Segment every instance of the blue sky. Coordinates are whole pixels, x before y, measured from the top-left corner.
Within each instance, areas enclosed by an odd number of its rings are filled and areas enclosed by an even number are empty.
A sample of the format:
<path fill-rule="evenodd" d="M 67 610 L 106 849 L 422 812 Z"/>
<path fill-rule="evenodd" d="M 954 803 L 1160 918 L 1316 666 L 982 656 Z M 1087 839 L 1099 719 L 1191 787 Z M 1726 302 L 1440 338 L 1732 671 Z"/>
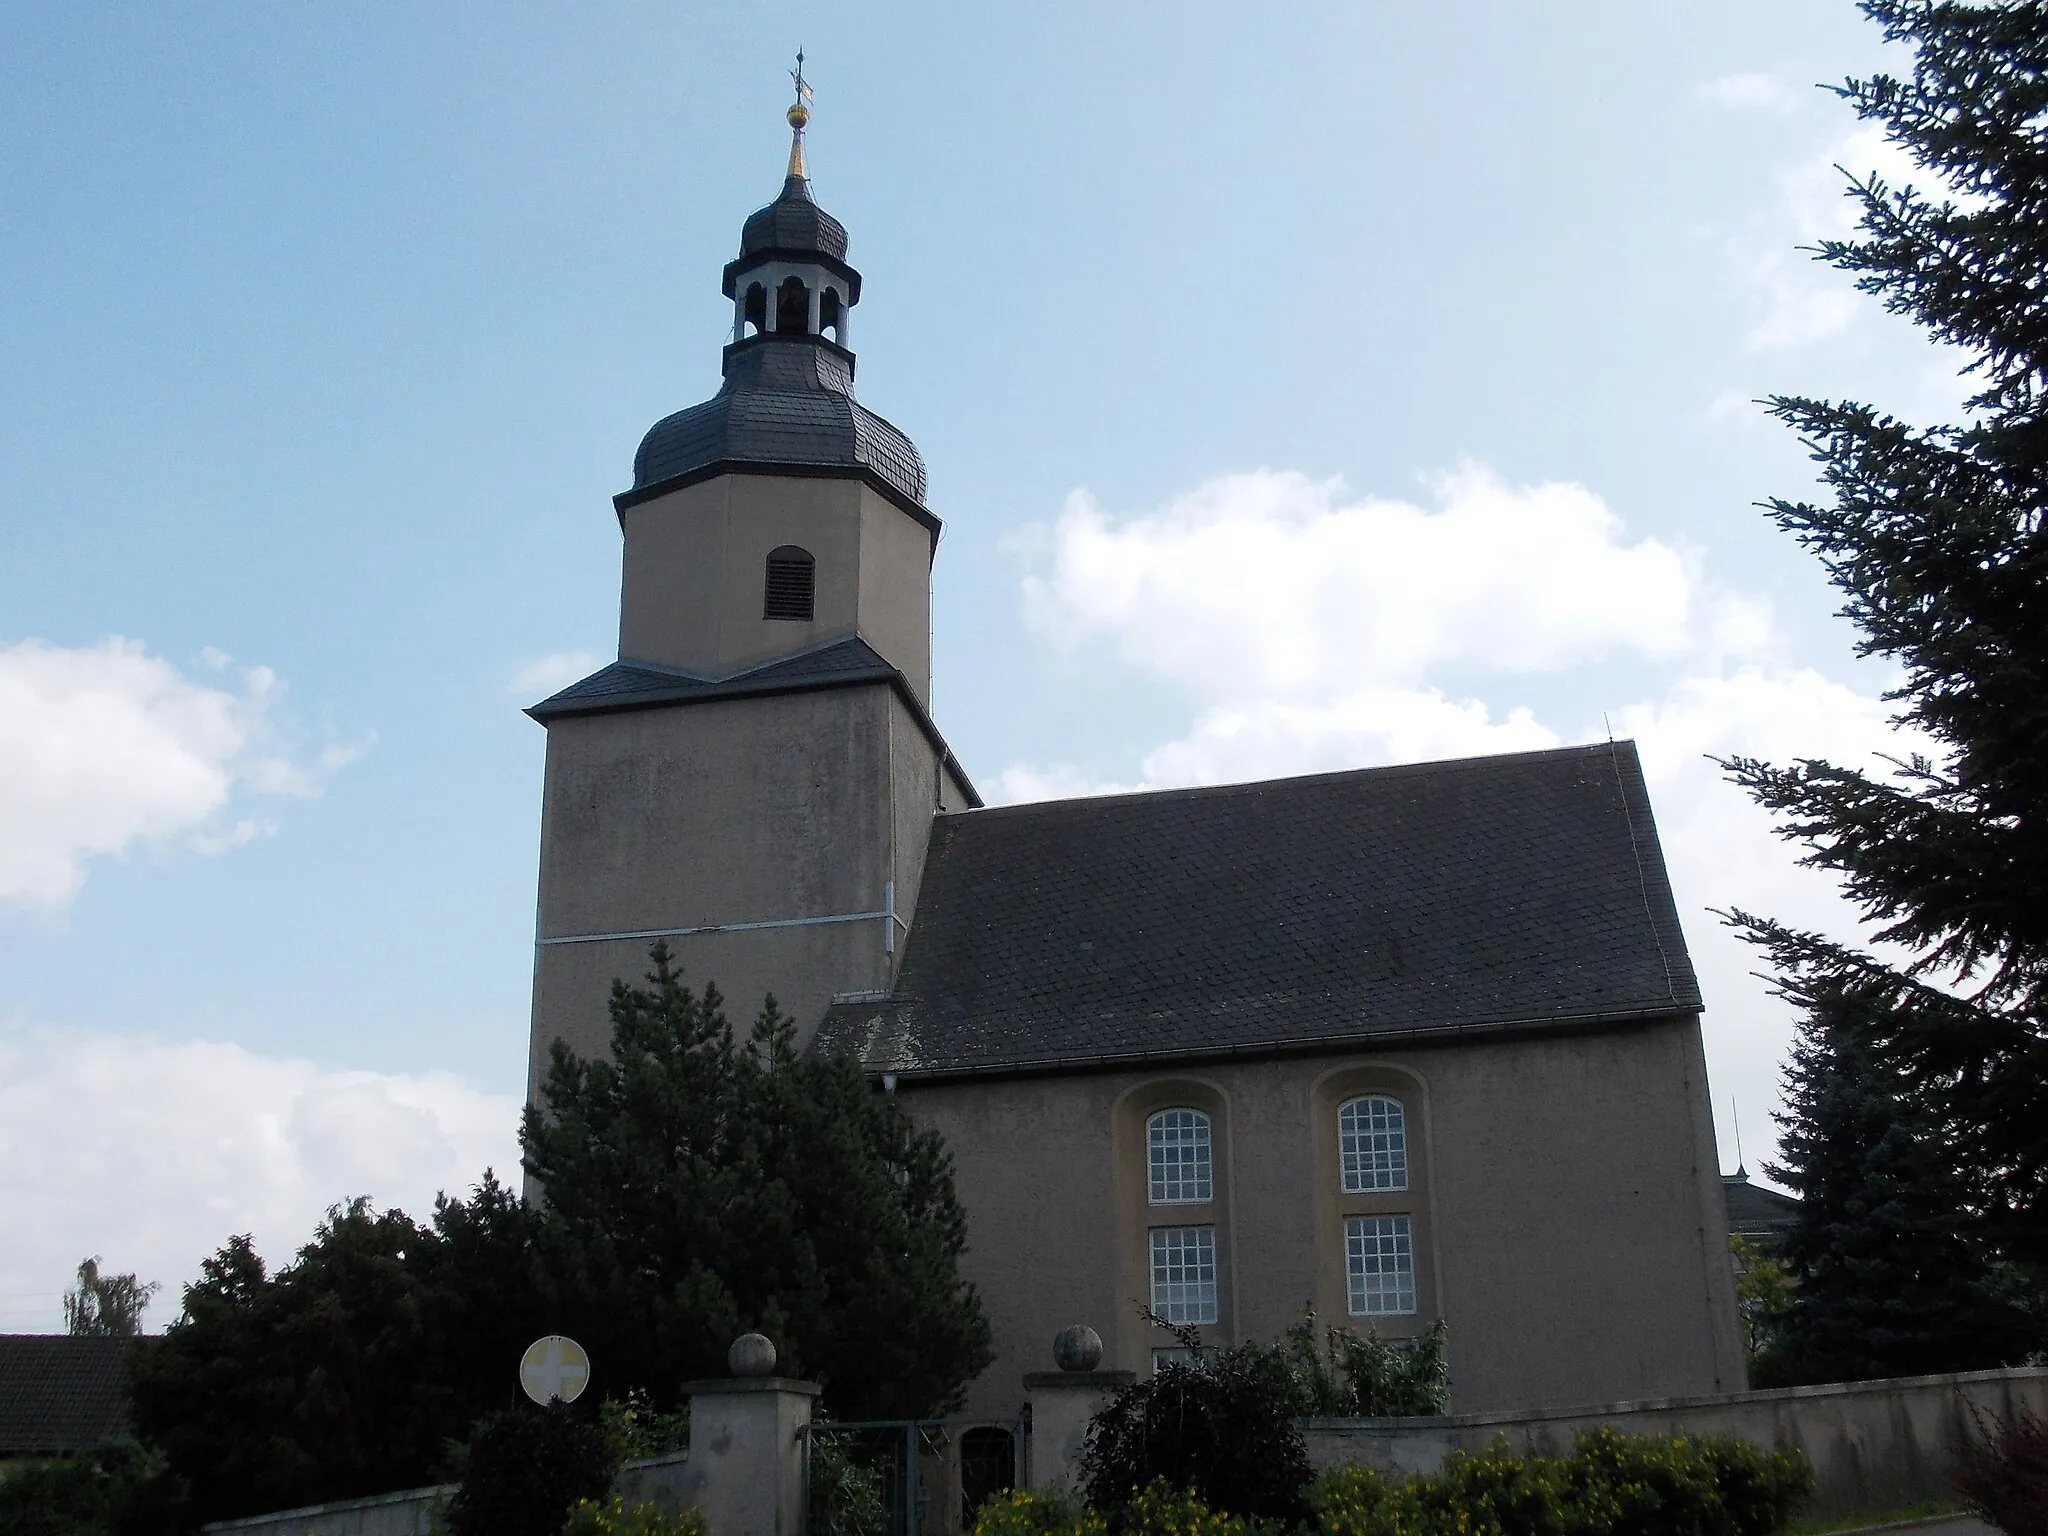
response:
<path fill-rule="evenodd" d="M 646 426 L 713 391 L 728 312 L 717 283 L 743 218 L 780 184 L 789 55 L 804 44 L 818 93 L 809 154 L 817 198 L 848 225 L 866 289 L 854 327 L 861 397 L 918 441 L 946 529 L 935 580 L 936 717 L 990 798 L 1226 779 L 1590 739 L 1606 727 L 1639 737 L 1710 1005 L 1708 1040 L 1728 1164 L 1732 1096 L 1756 1167 L 1787 1024 L 1705 909 L 1739 903 L 1847 932 L 1848 916 L 1701 759 L 1704 752 L 1864 754 L 1884 746 L 1881 667 L 1856 660 L 1820 574 L 1752 505 L 1811 485 L 1803 451 L 1749 402 L 1771 390 L 1859 395 L 1924 421 L 1953 408 L 1955 364 L 1794 249 L 1842 226 L 1834 166 L 1894 163 L 1817 82 L 1875 65 L 1876 32 L 1842 1 L 1641 5 L 1570 5 L 354 7 L 7 6 L 0 78 L 0 624 L 0 1288 L 0 1329 L 53 1325 L 64 1275 L 88 1251 L 175 1287 L 233 1230 L 282 1255 L 328 1202 L 359 1191 L 413 1208 L 510 1156 L 524 1057 L 542 735 L 518 710 L 616 641 L 618 492 Z"/>

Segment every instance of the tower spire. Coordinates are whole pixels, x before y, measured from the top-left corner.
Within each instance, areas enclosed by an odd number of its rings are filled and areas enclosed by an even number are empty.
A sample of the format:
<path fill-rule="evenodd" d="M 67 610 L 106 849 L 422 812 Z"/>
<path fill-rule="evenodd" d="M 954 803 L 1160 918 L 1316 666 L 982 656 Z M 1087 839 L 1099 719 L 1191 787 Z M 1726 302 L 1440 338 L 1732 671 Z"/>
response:
<path fill-rule="evenodd" d="M 796 66 L 791 72 L 795 90 L 795 99 L 785 115 L 792 129 L 792 143 L 786 175 L 799 180 L 807 180 L 803 141 L 804 132 L 810 117 L 809 104 L 813 97 L 812 89 L 803 76 L 805 56 L 801 46 L 796 55 Z"/>

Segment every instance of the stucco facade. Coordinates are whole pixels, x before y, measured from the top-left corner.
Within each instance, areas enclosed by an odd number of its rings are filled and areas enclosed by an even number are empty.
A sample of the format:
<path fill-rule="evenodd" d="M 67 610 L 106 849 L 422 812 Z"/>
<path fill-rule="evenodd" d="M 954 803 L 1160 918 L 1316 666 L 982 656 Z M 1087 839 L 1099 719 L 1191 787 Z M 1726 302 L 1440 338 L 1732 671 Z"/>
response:
<path fill-rule="evenodd" d="M 907 1112 L 946 1137 L 969 1218 L 971 1251 L 965 1264 L 996 1329 L 997 1362 L 974 1387 L 973 1409 L 1013 1411 L 1022 1372 L 1046 1369 L 1053 1334 L 1079 1320 L 1103 1334 L 1106 1365 L 1143 1372 L 1172 1337 L 1143 1321 L 1145 1230 L 1155 1224 L 1200 1220 L 1216 1224 L 1221 1275 L 1219 1323 L 1201 1331 L 1217 1343 L 1279 1336 L 1311 1303 L 1325 1322 L 1368 1325 L 1347 1315 L 1340 1221 L 1351 1210 L 1403 1209 L 1415 1219 L 1419 1308 L 1413 1316 L 1369 1319 L 1382 1336 L 1412 1335 L 1440 1316 L 1449 1322 L 1454 1410 L 1471 1412 L 1741 1389 L 1743 1369 L 1697 1022 L 1685 1015 L 1631 1028 L 1395 1051 L 900 1086 Z M 1367 1089 L 1397 1093 L 1409 1109 L 1410 1189 L 1397 1195 L 1344 1198 L 1335 1173 L 1337 1099 Z M 1208 1208 L 1147 1206 L 1143 1116 L 1179 1103 L 1203 1108 L 1216 1121 L 1216 1201 Z"/>
<path fill-rule="evenodd" d="M 560 718 L 550 723 L 544 793 L 529 1089 L 535 1085 L 557 1037 L 587 1056 L 609 1048 L 607 998 L 612 978 L 642 976 L 653 936 L 663 936 L 693 986 L 715 981 L 742 1028 L 772 992 L 806 1040 L 836 996 L 887 991 L 915 905 L 929 826 L 940 807 L 966 805 L 963 785 L 897 688 L 880 683 Z"/>

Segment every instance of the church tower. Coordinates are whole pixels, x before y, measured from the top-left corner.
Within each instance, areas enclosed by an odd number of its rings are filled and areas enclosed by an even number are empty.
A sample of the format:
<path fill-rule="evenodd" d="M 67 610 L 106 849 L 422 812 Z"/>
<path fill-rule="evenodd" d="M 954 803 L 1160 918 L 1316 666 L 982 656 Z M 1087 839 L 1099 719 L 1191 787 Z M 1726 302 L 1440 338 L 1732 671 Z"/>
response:
<path fill-rule="evenodd" d="M 862 292 L 843 226 L 814 202 L 802 154 L 808 113 L 800 80 L 788 171 L 779 197 L 747 219 L 722 283 L 734 313 L 717 395 L 654 424 L 636 453 L 632 488 L 614 498 L 624 541 L 619 660 L 527 711 L 548 730 L 528 1093 L 532 1095 L 557 1037 L 587 1056 L 608 1049 L 608 985 L 644 974 L 650 944 L 664 938 L 694 988 L 715 982 L 742 1031 L 771 991 L 807 1040 L 833 1001 L 865 1001 L 888 993 L 913 909 L 933 815 L 981 803 L 930 719 L 930 576 L 941 524 L 927 508 L 924 464 L 908 437 L 855 400 L 848 319 Z"/>

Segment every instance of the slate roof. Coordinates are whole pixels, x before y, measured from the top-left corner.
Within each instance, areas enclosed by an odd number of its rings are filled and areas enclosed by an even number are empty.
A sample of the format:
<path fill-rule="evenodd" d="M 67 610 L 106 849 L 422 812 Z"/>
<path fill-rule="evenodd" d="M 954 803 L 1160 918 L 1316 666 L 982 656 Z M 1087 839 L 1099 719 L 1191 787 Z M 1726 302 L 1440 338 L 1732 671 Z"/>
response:
<path fill-rule="evenodd" d="M 843 263 L 848 251 L 848 237 L 844 225 L 815 204 L 806 177 L 788 176 L 776 200 L 750 215 L 743 225 L 741 245 L 742 257 L 770 251 L 821 254 Z"/>
<path fill-rule="evenodd" d="M 1700 1005 L 1632 742 L 1213 787 L 971 811 L 937 818 L 901 970 L 891 999 L 830 1008 L 812 1048 L 853 1052 L 871 1070 L 915 1077 L 1026 1071 L 1465 1036 L 1505 1029 L 1583 1027 L 1699 1010 Z"/>
<path fill-rule="evenodd" d="M 615 499 L 622 508 L 719 468 L 729 467 L 861 474 L 922 512 L 927 476 L 921 456 L 906 434 L 853 399 L 851 355 L 820 337 L 779 338 L 772 335 L 747 339 L 727 349 L 724 384 L 713 398 L 660 420 L 646 434 L 635 456 L 633 490 Z M 938 521 L 925 511 L 923 519 L 936 536 Z"/>
<path fill-rule="evenodd" d="M 59 1335 L 0 1335 L 0 1456 L 46 1453 L 90 1449 L 124 1433 L 129 1428 L 129 1384 L 127 1353 L 133 1341 L 118 1338 Z"/>
<path fill-rule="evenodd" d="M 979 797 L 904 675 L 857 635 L 717 679 L 639 661 L 615 661 L 526 710 L 527 715 L 544 724 L 569 717 L 742 698 L 880 684 L 893 687 L 950 767 L 972 802 L 979 806 Z"/>

